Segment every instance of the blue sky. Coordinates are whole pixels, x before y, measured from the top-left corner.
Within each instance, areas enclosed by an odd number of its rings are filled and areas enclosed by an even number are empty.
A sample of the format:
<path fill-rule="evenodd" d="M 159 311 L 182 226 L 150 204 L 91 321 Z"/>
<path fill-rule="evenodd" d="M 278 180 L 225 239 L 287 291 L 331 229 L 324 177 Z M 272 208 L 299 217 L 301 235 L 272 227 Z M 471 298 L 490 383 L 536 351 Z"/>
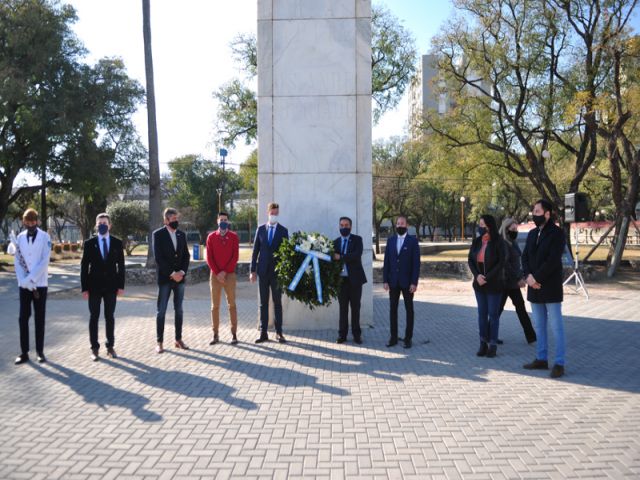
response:
<path fill-rule="evenodd" d="M 208 158 L 216 158 L 216 147 L 212 144 L 216 106 L 211 93 L 221 85 L 239 74 L 229 56 L 228 42 L 239 32 L 256 32 L 256 0 L 215 1 L 211 0 L 189 0 L 173 1 L 151 0 L 152 28 L 161 168 L 165 168 L 167 162 L 175 157 L 191 153 L 203 154 Z M 66 0 L 76 8 L 79 20 L 73 29 L 91 53 L 86 60 L 92 62 L 104 56 L 118 56 L 124 59 L 129 75 L 145 84 L 142 33 L 141 2 L 137 0 Z M 430 48 L 430 41 L 453 11 L 452 2 L 448 0 L 388 0 L 384 3 L 414 35 L 419 53 L 427 53 Z M 373 139 L 403 134 L 406 126 L 408 106 L 405 98 L 396 110 L 385 115 L 374 129 Z M 228 162 L 240 164 L 250 152 L 250 148 L 240 145 L 229 153 Z M 142 139 L 146 143 L 146 110 L 142 108 L 134 118 Z M 636 31 L 640 31 L 637 13 L 634 22 Z"/>

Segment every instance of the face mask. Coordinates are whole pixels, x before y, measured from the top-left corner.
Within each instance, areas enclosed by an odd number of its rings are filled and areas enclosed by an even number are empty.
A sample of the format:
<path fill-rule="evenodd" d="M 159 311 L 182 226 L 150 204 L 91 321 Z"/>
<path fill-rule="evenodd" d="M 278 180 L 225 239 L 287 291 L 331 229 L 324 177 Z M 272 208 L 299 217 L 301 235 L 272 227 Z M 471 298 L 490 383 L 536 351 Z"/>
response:
<path fill-rule="evenodd" d="M 98 232 L 100 235 L 104 235 L 108 232 L 109 228 L 108 225 L 104 224 L 99 224 L 98 227 Z"/>
<path fill-rule="evenodd" d="M 222 230 L 227 230 L 229 226 L 229 223 L 226 221 L 221 221 L 219 224 L 219 228 Z"/>
<path fill-rule="evenodd" d="M 343 228 L 340 228 L 340 232 L 341 236 L 345 237 L 349 236 L 351 229 L 347 227 Z"/>
<path fill-rule="evenodd" d="M 398 234 L 402 236 L 402 235 L 406 234 L 407 230 L 407 227 L 396 227 L 396 230 Z"/>
<path fill-rule="evenodd" d="M 171 221 L 173 222 L 169 222 L 168 224 L 172 229 L 176 230 L 178 228 L 179 224 L 179 222 L 177 221 Z"/>
<path fill-rule="evenodd" d="M 512 240 L 516 240 L 518 235 L 518 232 L 516 231 L 511 231 L 511 230 L 506 233 L 508 233 L 508 237 Z"/>
<path fill-rule="evenodd" d="M 544 215 L 533 215 L 533 220 L 536 226 L 539 227 L 543 226 L 546 222 L 546 219 Z"/>
<path fill-rule="evenodd" d="M 478 227 L 477 230 L 478 236 L 481 237 L 487 233 L 487 229 L 484 227 Z"/>
<path fill-rule="evenodd" d="M 273 225 L 273 224 L 277 223 L 278 216 L 276 215 L 269 215 L 268 219 L 269 223 Z"/>

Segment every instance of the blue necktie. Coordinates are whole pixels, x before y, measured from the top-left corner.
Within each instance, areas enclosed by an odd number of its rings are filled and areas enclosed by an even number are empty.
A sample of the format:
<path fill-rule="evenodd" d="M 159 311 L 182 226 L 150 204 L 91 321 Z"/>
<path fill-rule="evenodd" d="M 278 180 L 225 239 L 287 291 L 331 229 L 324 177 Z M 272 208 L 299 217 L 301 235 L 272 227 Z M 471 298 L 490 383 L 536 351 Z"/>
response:
<path fill-rule="evenodd" d="M 274 232 L 274 227 L 272 226 L 269 227 L 268 238 L 268 244 L 271 245 L 272 243 Z"/>
<path fill-rule="evenodd" d="M 103 243 L 103 259 L 106 260 L 108 254 L 106 238 L 104 238 L 102 239 Z"/>
<path fill-rule="evenodd" d="M 342 255 L 345 255 L 347 250 L 348 238 L 343 238 L 342 243 Z"/>

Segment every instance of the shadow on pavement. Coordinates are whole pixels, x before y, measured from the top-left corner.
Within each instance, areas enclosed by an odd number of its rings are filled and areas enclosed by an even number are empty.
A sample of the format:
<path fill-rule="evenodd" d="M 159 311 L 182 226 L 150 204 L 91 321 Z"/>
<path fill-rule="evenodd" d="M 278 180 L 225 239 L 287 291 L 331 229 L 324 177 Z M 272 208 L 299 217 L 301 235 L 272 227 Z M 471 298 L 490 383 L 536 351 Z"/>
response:
<path fill-rule="evenodd" d="M 48 361 L 46 367 L 35 363 L 31 363 L 32 367 L 44 376 L 57 381 L 65 385 L 82 397 L 85 403 L 95 404 L 105 410 L 110 406 L 120 407 L 130 410 L 133 415 L 142 421 L 151 422 L 157 422 L 162 420 L 162 416 L 145 408 L 148 403 L 149 399 L 141 395 L 117 388 L 58 364 Z"/>
<path fill-rule="evenodd" d="M 234 396 L 236 389 L 202 376 L 175 370 L 165 370 L 150 366 L 134 360 L 120 357 L 117 362 L 105 359 L 105 363 L 116 369 L 121 370 L 132 375 L 136 380 L 151 387 L 169 391 L 192 398 L 214 398 L 222 400 L 232 406 L 246 410 L 255 410 L 259 406 L 251 401 L 240 398 Z"/>
<path fill-rule="evenodd" d="M 202 362 L 206 364 L 223 368 L 233 372 L 241 373 L 256 380 L 286 387 L 290 387 L 309 386 L 325 393 L 340 396 L 347 396 L 351 393 L 344 389 L 319 383 L 317 377 L 286 368 L 272 367 L 259 363 L 248 362 L 235 357 L 228 357 L 206 351 L 193 349 L 189 351 L 198 355 L 174 351 L 168 353 L 184 358 Z"/>

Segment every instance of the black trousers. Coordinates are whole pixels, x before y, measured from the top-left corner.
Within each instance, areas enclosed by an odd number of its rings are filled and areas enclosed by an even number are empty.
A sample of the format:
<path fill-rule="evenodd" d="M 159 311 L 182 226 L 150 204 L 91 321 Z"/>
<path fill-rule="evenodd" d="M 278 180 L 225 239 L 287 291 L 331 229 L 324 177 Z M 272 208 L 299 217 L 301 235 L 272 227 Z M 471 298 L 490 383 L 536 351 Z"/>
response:
<path fill-rule="evenodd" d="M 101 304 L 104 300 L 104 315 L 106 327 L 106 348 L 114 348 L 114 330 L 115 322 L 114 315 L 117 299 L 117 291 L 90 291 L 89 296 L 88 303 L 90 314 L 89 329 L 91 348 L 95 350 L 99 349 L 100 345 L 98 341 L 98 326 Z"/>
<path fill-rule="evenodd" d="M 406 312 L 406 326 L 404 340 L 408 341 L 412 340 L 414 323 L 414 315 L 413 298 L 414 294 L 410 292 L 409 287 L 404 288 L 396 287 L 390 287 L 389 291 L 390 307 L 390 340 L 398 340 L 398 310 L 400 294 L 402 293 L 402 295 Z"/>
<path fill-rule="evenodd" d="M 527 341 L 529 343 L 535 342 L 537 337 L 529 316 L 526 310 L 525 303 L 520 288 L 510 289 L 504 291 L 499 312 L 499 316 L 502 314 L 507 298 L 511 298 L 513 304 L 522 327 Z"/>
<path fill-rule="evenodd" d="M 31 308 L 32 302 L 34 308 L 36 353 L 43 353 L 45 329 L 45 317 L 46 309 L 47 287 L 37 287 L 39 298 L 35 299 L 33 291 L 19 287 L 20 308 L 19 315 L 20 345 L 22 354 L 28 354 L 29 350 L 29 321 L 31 314 Z"/>
<path fill-rule="evenodd" d="M 339 337 L 345 339 L 348 332 L 348 318 L 349 306 L 351 309 L 351 316 L 352 334 L 354 339 L 361 337 L 360 316 L 360 312 L 362 289 L 362 284 L 355 284 L 351 282 L 348 277 L 342 277 L 340 289 L 338 298 L 339 302 Z"/>
<path fill-rule="evenodd" d="M 269 291 L 271 291 L 272 300 L 274 305 L 274 312 L 275 318 L 274 320 L 276 332 L 282 334 L 283 313 L 282 304 L 282 291 L 278 284 L 277 279 L 275 274 L 262 276 L 258 275 L 260 306 L 261 335 L 266 335 L 268 328 L 269 306 Z"/>

